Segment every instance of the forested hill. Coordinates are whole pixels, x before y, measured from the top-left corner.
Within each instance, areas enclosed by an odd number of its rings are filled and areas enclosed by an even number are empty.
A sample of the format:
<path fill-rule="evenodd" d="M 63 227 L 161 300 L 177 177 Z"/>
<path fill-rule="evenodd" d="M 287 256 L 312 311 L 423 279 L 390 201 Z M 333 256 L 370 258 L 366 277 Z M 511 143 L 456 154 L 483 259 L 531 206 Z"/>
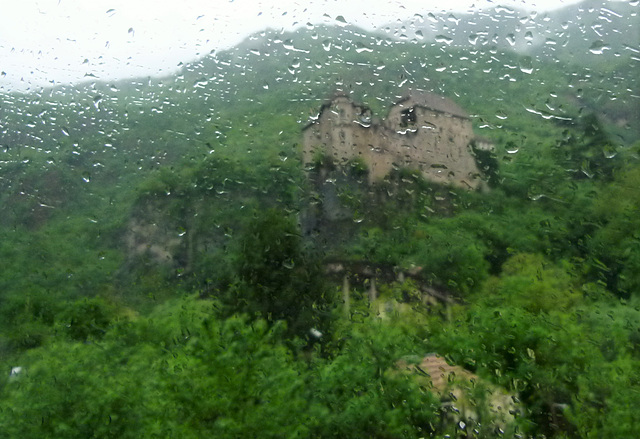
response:
<path fill-rule="evenodd" d="M 338 26 L 308 26 L 292 33 L 265 30 L 230 50 L 212 53 L 169 77 L 48 88 L 28 94 L 0 95 L 0 322 L 0 429 L 9 437 L 399 437 L 637 437 L 640 324 L 640 216 L 640 128 L 636 47 L 620 51 L 614 62 L 601 63 L 597 49 L 580 58 L 519 53 L 490 42 L 461 47 L 443 38 L 405 38 L 390 28 L 372 34 L 342 23 Z M 448 96 L 470 113 L 476 134 L 494 141 L 495 151 L 475 154 L 490 190 L 476 192 L 435 185 L 400 167 L 381 183 L 368 185 L 366 164 L 355 160 L 344 167 L 323 156 L 308 170 L 300 162 L 301 129 L 333 92 L 340 91 L 382 115 L 410 87 Z M 475 389 L 450 376 L 450 391 L 460 395 L 456 404 L 430 385 L 421 363 L 439 353 L 460 376 L 474 376 Z M 508 395 L 517 417 L 492 409 L 493 395 Z M 631 4 L 613 4 L 610 10 L 624 17 L 636 17 L 625 9 Z M 329 263 L 343 264 L 338 276 Z"/>
<path fill-rule="evenodd" d="M 513 50 L 529 56 L 589 66 L 595 64 L 616 62 L 619 57 L 638 56 L 638 48 L 635 42 L 639 39 L 637 7 L 633 2 L 617 1 L 590 0 L 565 6 L 550 12 L 540 12 L 498 5 L 490 9 L 477 11 L 473 13 L 432 13 L 415 15 L 412 19 L 398 23 L 389 23 L 388 28 L 396 38 L 416 39 L 422 41 L 438 41 L 449 46 L 471 48 L 493 47 L 503 50 Z"/>

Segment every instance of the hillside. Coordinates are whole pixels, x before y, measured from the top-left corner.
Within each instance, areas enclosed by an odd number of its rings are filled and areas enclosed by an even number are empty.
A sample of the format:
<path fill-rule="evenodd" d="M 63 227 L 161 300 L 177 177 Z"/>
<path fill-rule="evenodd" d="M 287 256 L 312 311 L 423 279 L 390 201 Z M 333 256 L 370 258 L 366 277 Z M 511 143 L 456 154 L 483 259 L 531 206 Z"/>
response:
<path fill-rule="evenodd" d="M 43 89 L 35 94 L 0 94 L 0 364 L 0 425 L 9 437 L 403 437 L 638 437 L 640 248 L 637 244 L 640 172 L 640 96 L 637 81 L 637 51 L 631 38 L 637 5 L 630 3 L 572 5 L 546 17 L 500 8 L 468 16 L 427 15 L 371 33 L 351 26 L 306 26 L 292 33 L 266 29 L 227 51 L 216 52 L 183 67 L 180 75 Z M 327 156 L 313 168 L 302 164 L 302 129 L 336 90 L 382 115 L 410 88 L 444 95 L 468 112 L 475 133 L 495 143 L 495 149 L 474 156 L 487 190 L 467 190 L 428 181 L 409 167 L 397 166 L 383 179 L 370 184 L 366 162 L 337 163 Z M 434 376 L 419 367 L 434 358 L 459 376 Z M 589 31 L 595 26 L 610 49 L 594 54 Z M 497 400 L 517 415 L 492 407 Z M 504 29 L 494 36 L 486 32 L 493 26 Z"/>
<path fill-rule="evenodd" d="M 430 13 L 413 17 L 410 21 L 388 25 L 389 32 L 395 36 L 424 41 L 436 41 L 454 47 L 507 50 L 513 50 L 533 58 L 555 59 L 569 64 L 589 65 L 613 62 L 618 58 L 627 56 L 638 57 L 638 17 L 637 6 L 633 2 L 590 0 L 562 7 L 550 12 L 544 12 L 499 6 L 486 10 L 481 9 L 470 13 Z"/>

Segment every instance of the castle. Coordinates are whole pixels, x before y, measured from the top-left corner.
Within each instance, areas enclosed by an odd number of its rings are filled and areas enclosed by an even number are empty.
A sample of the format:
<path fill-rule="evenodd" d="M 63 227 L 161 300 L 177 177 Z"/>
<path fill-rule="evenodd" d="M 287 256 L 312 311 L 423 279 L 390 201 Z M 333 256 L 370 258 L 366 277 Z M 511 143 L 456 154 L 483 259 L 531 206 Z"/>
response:
<path fill-rule="evenodd" d="M 355 159 L 362 160 L 368 169 L 369 183 L 381 180 L 394 169 L 407 168 L 420 171 L 424 178 L 438 183 L 449 184 L 476 190 L 481 184 L 480 173 L 472 152 L 472 144 L 481 149 L 488 149 L 493 146 L 476 138 L 473 133 L 471 121 L 467 113 L 452 100 L 432 93 L 412 91 L 391 107 L 386 119 L 377 122 L 367 107 L 355 104 L 348 96 L 339 94 L 322 106 L 318 116 L 303 129 L 303 158 L 305 165 L 316 162 L 320 157 L 331 157 L 335 163 L 344 165 Z"/>

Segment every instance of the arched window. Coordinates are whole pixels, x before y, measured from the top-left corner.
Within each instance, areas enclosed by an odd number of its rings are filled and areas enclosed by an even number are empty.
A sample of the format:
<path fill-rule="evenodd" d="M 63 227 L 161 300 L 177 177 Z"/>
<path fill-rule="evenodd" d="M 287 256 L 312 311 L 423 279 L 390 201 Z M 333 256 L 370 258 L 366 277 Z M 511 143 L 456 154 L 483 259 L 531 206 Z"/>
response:
<path fill-rule="evenodd" d="M 415 107 L 412 107 L 401 111 L 401 126 L 405 127 L 408 126 L 414 125 L 416 122 L 416 114 Z"/>

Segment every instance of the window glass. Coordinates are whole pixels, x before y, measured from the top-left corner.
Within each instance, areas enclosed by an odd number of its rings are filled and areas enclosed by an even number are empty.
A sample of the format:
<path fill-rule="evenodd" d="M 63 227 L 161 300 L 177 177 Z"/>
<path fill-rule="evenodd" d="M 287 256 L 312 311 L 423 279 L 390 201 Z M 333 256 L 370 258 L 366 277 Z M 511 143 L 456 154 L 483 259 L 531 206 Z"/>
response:
<path fill-rule="evenodd" d="M 465 2 L 405 1 L 218 2 L 25 0 L 1 5 L 0 19 L 0 425 L 6 437 L 264 437 L 507 438 L 640 437 L 640 173 L 639 0 Z"/>

